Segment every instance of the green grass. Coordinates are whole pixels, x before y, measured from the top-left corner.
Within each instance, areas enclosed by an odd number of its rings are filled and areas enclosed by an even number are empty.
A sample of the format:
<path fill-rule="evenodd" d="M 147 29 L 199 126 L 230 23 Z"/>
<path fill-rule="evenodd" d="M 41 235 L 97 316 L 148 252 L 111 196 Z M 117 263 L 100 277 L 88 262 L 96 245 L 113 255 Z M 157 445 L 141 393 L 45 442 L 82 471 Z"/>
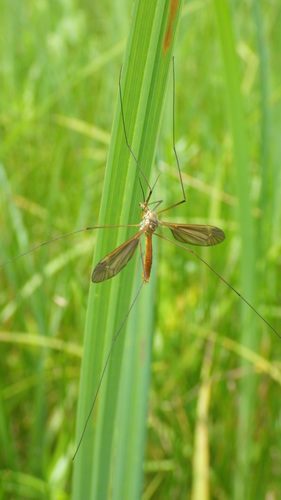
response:
<path fill-rule="evenodd" d="M 111 486 L 124 499 L 124 485 L 141 489 L 143 498 L 208 498 L 253 498 L 278 497 L 280 490 L 280 340 L 199 261 L 167 242 L 157 240 L 151 284 L 142 289 L 140 299 L 118 341 L 90 424 L 73 469 L 71 458 L 92 399 L 112 334 L 117 330 L 141 280 L 141 266 L 137 256 L 113 282 L 89 287 L 93 250 L 95 262 L 134 232 L 108 230 L 96 234 L 82 233 L 38 250 L 0 270 L 1 365 L 0 370 L 0 453 L 1 493 L 3 498 L 69 498 L 81 488 L 92 489 L 82 475 L 89 472 L 99 495 L 109 493 Z M 89 225 L 139 221 L 138 201 L 142 200 L 135 165 L 130 159 L 122 132 L 118 94 L 118 77 L 123 60 L 122 85 L 127 128 L 136 154 L 148 173 L 156 148 L 156 158 L 148 180 L 152 185 L 161 172 L 155 188 L 154 199 L 163 199 L 166 207 L 182 197 L 172 149 L 172 87 L 170 78 L 159 140 L 155 145 L 171 52 L 160 83 L 156 78 L 160 51 L 155 41 L 161 32 L 161 21 L 151 33 L 152 52 L 147 60 L 148 20 L 141 44 L 136 44 L 137 28 L 132 28 L 126 45 L 132 15 L 131 4 L 57 3 L 53 5 L 2 1 L 0 186 L 1 262 L 53 237 Z M 188 202 L 162 218 L 188 222 L 216 224 L 224 230 L 227 240 L 217 247 L 200 250 L 200 254 L 251 302 L 280 332 L 280 139 L 279 4 L 233 4 L 229 12 L 224 1 L 188 2 L 183 8 L 175 49 L 176 81 L 176 140 Z M 83 345 L 84 351 L 80 389 L 79 384 Z M 147 391 L 151 390 L 146 420 Z M 145 364 L 136 362 L 145 353 Z M 144 451 L 144 481 L 141 475 Z M 90 334 L 83 335 L 86 323 Z M 137 45 L 142 46 L 137 60 Z"/>

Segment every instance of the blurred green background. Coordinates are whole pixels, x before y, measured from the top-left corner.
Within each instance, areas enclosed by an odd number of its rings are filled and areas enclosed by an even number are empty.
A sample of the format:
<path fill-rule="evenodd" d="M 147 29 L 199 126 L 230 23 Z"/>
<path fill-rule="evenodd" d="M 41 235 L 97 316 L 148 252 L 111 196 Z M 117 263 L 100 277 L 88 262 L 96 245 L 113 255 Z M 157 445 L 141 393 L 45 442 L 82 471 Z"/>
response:
<path fill-rule="evenodd" d="M 164 241 L 158 241 L 153 272 L 157 274 L 158 287 L 156 303 L 152 369 L 143 498 L 279 498 L 281 465 L 280 364 L 281 341 L 252 313 L 241 307 L 241 301 L 208 269 L 186 252 Z M 58 235 L 97 223 L 114 108 L 118 93 L 118 78 L 130 22 L 132 2 L 99 2 L 66 0 L 50 4 L 43 0 L 28 3 L 1 0 L 1 108 L 0 112 L 1 140 L 0 188 L 1 262 Z M 280 108 L 281 86 L 279 66 L 281 5 L 275 0 L 271 2 L 232 2 L 230 16 L 238 59 L 239 81 L 245 115 L 241 126 L 247 150 L 249 212 L 239 216 L 238 190 L 244 179 L 234 165 L 238 156 L 233 144 L 232 118 L 237 111 L 229 99 L 230 92 L 225 75 L 218 24 L 220 2 L 185 2 L 175 53 L 176 83 L 176 143 L 188 202 L 162 218 L 191 223 L 217 224 L 226 234 L 226 241 L 217 247 L 199 250 L 201 256 L 253 303 L 277 330 L 281 332 L 280 237 Z M 85 316 L 95 234 L 81 233 L 41 249 L 1 269 L 0 306 L 1 331 L 0 460 L 2 498 L 42 498 L 47 484 L 54 498 L 69 498 L 71 489 L 71 453 L 73 446 Z M 166 207 L 182 198 L 172 147 L 172 84 L 170 80 L 152 183 L 161 172 L 155 191 L 155 199 L 164 199 Z M 241 217 L 250 220 L 254 248 L 252 256 L 255 279 L 244 264 L 247 230 L 241 243 Z"/>

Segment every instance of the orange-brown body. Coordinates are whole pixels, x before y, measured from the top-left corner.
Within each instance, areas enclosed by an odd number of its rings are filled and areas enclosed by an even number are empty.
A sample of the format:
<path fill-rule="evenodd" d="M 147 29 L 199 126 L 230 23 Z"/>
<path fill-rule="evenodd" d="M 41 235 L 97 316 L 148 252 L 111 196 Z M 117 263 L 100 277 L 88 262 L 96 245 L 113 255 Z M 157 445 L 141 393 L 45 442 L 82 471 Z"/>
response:
<path fill-rule="evenodd" d="M 143 278 L 145 283 L 148 283 L 150 278 L 150 274 L 152 265 L 152 234 L 146 234 L 146 245 L 144 263 L 144 269 Z"/>
<path fill-rule="evenodd" d="M 144 260 L 143 264 L 144 270 L 143 275 L 143 279 L 145 283 L 149 282 L 152 264 L 152 236 L 158 227 L 159 223 L 158 217 L 154 211 L 150 210 L 150 208 L 145 204 L 140 203 L 141 208 L 143 208 L 142 217 L 142 221 L 140 231 L 145 230 L 146 244 Z"/>

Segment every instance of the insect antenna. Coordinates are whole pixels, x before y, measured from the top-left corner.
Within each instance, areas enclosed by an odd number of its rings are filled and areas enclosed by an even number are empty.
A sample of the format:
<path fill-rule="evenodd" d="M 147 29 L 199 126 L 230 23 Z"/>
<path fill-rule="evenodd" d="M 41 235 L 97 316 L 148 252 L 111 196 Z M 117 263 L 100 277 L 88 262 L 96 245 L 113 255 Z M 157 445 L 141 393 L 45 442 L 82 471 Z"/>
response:
<path fill-rule="evenodd" d="M 154 190 L 156 184 L 161 174 L 160 172 L 157 177 L 153 185 L 151 192 L 151 195 L 150 193 L 147 199 L 145 199 L 145 197 L 143 187 L 141 181 L 140 177 L 139 180 L 142 192 L 143 198 L 143 203 L 146 207 L 148 204 L 148 202 L 152 193 Z M 159 201 L 150 202 L 150 206 L 156 204 L 155 210 L 163 201 L 164 200 L 157 200 Z"/>

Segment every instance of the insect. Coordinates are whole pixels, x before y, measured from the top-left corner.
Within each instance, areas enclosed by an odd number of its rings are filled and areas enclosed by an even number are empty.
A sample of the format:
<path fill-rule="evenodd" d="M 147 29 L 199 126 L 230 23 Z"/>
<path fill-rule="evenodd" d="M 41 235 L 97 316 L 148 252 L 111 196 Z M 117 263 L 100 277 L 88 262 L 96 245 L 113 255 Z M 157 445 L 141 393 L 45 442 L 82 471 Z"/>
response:
<path fill-rule="evenodd" d="M 145 255 L 143 261 L 143 282 L 148 284 L 150 276 L 152 264 L 152 236 L 160 226 L 169 228 L 175 239 L 183 243 L 200 246 L 213 246 L 219 244 L 224 240 L 225 236 L 222 230 L 214 226 L 189 224 L 180 224 L 160 221 L 157 215 L 163 211 L 156 212 L 150 209 L 148 205 L 150 194 L 145 202 L 139 204 L 142 210 L 141 215 L 142 221 L 140 224 L 140 228 L 138 233 L 102 259 L 95 268 L 92 274 L 92 282 L 97 283 L 104 281 L 113 277 L 121 271 L 127 264 L 133 256 L 138 246 L 140 246 L 141 236 L 145 235 L 146 240 Z M 164 211 L 168 210 L 173 207 L 170 207 Z"/>

